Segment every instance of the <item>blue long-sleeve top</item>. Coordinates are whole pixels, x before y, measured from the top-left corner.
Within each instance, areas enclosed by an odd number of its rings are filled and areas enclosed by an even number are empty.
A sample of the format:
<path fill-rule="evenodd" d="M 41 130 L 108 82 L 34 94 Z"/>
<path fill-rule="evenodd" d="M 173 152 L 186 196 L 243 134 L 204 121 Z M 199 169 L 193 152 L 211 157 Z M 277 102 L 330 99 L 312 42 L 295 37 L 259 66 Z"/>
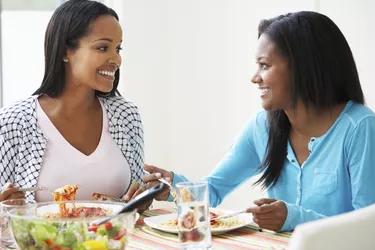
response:
<path fill-rule="evenodd" d="M 300 166 L 289 142 L 288 143 L 284 165 L 279 179 L 274 187 L 268 189 L 268 197 L 284 201 L 288 211 L 286 220 L 281 231 L 289 231 L 294 229 L 298 224 L 351 211 L 375 203 L 375 114 L 365 106 L 349 101 L 335 122 L 327 132 L 320 137 L 311 138 L 308 146 L 310 154 L 306 161 Z M 268 135 L 267 113 L 263 110 L 251 120 L 239 135 L 224 158 L 206 179 L 209 185 L 210 207 L 217 207 L 226 196 L 249 178 L 259 173 L 259 167 L 266 154 Z M 184 176 L 174 173 L 173 185 L 179 182 L 188 181 Z"/>

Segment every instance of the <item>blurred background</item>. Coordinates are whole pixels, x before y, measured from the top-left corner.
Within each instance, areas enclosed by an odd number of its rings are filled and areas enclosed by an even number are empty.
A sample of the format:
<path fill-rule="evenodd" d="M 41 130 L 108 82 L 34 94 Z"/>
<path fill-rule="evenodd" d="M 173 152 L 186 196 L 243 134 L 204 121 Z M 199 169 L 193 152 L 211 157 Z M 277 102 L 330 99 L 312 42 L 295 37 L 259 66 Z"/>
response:
<path fill-rule="evenodd" d="M 145 131 L 146 163 L 158 166 L 184 174 L 192 180 L 197 180 L 208 174 L 226 153 L 238 132 L 253 115 L 261 109 L 259 92 L 250 80 L 256 66 L 254 56 L 257 37 L 257 26 L 260 20 L 289 12 L 304 10 L 312 10 L 328 15 L 339 27 L 346 37 L 352 49 L 357 64 L 368 107 L 375 109 L 375 95 L 371 61 L 375 56 L 375 34 L 372 27 L 375 22 L 375 0 L 275 0 L 261 1 L 239 0 L 102 0 L 101 2 L 111 7 L 118 13 L 123 30 L 123 62 L 119 89 L 123 96 L 137 103 L 140 109 Z M 5 106 L 30 95 L 35 91 L 42 81 L 44 66 L 44 54 L 43 50 L 44 34 L 47 24 L 55 8 L 64 1 L 48 0 L 1 0 L 0 104 Z M 266 195 L 263 191 L 252 186 L 254 179 L 250 179 L 226 199 L 220 207 L 227 208 L 237 208 L 251 205 L 253 200 Z"/>

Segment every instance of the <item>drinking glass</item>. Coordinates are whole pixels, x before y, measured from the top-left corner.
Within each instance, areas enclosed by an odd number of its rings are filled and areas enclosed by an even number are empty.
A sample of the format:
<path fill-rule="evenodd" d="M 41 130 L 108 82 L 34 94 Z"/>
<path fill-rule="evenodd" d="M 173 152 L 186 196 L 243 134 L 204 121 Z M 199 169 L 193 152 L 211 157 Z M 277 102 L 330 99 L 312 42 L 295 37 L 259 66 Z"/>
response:
<path fill-rule="evenodd" d="M 209 210 L 209 204 L 208 185 L 206 181 L 198 181 L 196 182 L 183 182 L 176 184 L 178 214 L 178 228 L 179 232 L 178 236 L 181 250 L 196 250 L 211 249 L 211 232 Z"/>

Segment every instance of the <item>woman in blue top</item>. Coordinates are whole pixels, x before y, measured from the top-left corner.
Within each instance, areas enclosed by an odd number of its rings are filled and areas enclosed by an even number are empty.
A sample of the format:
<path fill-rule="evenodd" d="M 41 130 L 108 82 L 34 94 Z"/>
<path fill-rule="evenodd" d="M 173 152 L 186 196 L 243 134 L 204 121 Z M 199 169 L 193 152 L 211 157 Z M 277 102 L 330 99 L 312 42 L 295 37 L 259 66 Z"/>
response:
<path fill-rule="evenodd" d="M 257 206 L 247 210 L 253 213 L 255 223 L 266 229 L 285 231 L 293 230 L 298 224 L 313 220 L 343 213 L 375 203 L 375 114 L 364 105 L 364 98 L 352 53 L 346 40 L 340 30 L 327 16 L 313 12 L 297 12 L 262 21 L 259 26 L 259 36 L 256 54 L 257 69 L 251 81 L 259 86 L 264 111 L 259 113 L 251 120 L 240 134 L 226 156 L 206 179 L 209 183 L 210 205 L 215 208 L 232 191 L 249 178 L 258 173 L 263 173 L 257 183 L 268 189 L 269 198 L 253 201 Z M 156 185 L 156 179 L 160 177 L 170 178 L 174 185 L 179 182 L 187 180 L 184 176 L 151 166 L 144 166 L 151 174 L 142 178 L 149 186 Z M 157 199 L 166 200 L 170 192 L 167 191 Z"/>

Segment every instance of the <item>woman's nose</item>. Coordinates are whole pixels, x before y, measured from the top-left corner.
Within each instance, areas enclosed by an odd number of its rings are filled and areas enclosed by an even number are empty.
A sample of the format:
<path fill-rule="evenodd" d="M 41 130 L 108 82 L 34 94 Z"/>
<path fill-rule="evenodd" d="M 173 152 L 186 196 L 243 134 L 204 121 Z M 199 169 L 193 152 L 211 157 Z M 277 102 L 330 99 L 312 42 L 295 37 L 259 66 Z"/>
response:
<path fill-rule="evenodd" d="M 251 82 L 255 84 L 258 84 L 262 82 L 262 79 L 257 73 L 253 75 L 251 79 Z"/>
<path fill-rule="evenodd" d="M 118 69 L 121 65 L 122 59 L 120 55 L 118 54 L 114 54 L 116 55 L 111 56 L 108 60 L 110 64 L 115 65 Z"/>

